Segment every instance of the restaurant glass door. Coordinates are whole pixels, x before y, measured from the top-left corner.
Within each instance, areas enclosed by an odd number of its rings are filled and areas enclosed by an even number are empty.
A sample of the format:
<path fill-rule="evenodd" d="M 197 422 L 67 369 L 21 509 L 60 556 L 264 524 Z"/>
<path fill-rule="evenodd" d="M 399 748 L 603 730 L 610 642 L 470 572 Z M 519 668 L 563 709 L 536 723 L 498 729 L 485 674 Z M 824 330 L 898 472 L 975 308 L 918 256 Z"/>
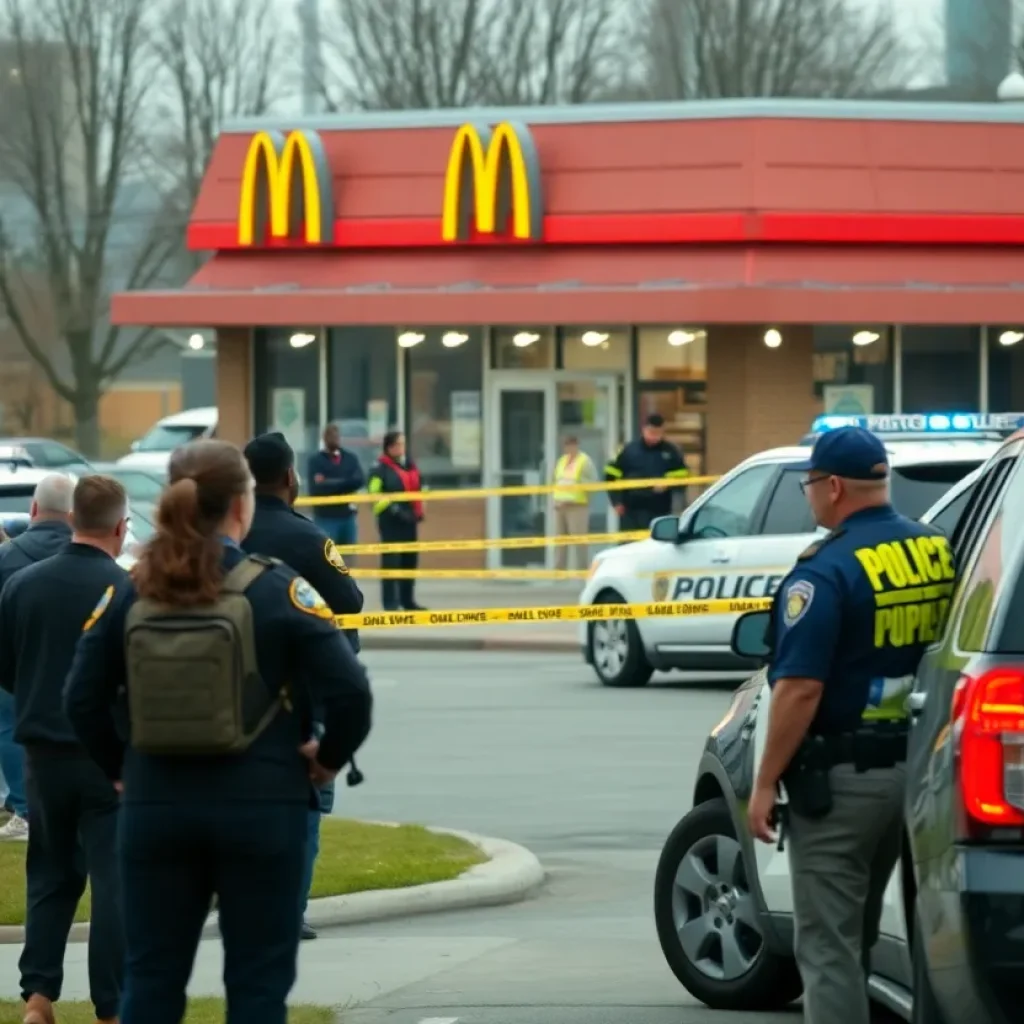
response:
<path fill-rule="evenodd" d="M 551 483 L 564 438 L 573 435 L 593 463 L 597 480 L 603 479 L 603 466 L 618 447 L 622 433 L 619 380 L 613 375 L 597 377 L 554 372 L 539 380 L 536 374 L 494 373 L 491 386 L 488 443 L 488 486 L 529 486 Z M 507 538 L 550 537 L 556 531 L 551 494 L 502 496 L 488 500 L 488 536 Z M 494 568 L 554 567 L 554 546 L 553 545 L 490 550 L 487 565 Z M 604 492 L 590 494 L 588 533 L 604 533 L 616 529 L 610 503 Z"/>

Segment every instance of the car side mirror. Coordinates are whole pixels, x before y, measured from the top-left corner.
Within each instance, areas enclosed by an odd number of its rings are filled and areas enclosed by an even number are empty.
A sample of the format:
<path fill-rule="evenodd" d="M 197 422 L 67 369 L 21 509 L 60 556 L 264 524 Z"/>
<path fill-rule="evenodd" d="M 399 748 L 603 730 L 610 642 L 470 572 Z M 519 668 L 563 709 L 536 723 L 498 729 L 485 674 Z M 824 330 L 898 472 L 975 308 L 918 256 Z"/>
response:
<path fill-rule="evenodd" d="M 731 642 L 731 648 L 734 654 L 741 657 L 764 662 L 768 660 L 771 654 L 770 640 L 768 634 L 770 623 L 770 611 L 753 611 L 740 616 L 734 627 Z"/>
<path fill-rule="evenodd" d="M 653 540 L 674 544 L 678 541 L 680 533 L 678 516 L 669 515 L 656 518 L 650 525 L 650 535 Z"/>

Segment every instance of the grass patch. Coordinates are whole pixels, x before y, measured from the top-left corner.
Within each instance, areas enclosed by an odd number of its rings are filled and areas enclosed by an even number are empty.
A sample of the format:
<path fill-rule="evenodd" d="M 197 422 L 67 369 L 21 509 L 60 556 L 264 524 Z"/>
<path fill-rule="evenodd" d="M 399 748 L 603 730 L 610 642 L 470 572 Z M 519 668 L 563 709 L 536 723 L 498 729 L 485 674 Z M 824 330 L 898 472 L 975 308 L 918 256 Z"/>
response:
<path fill-rule="evenodd" d="M 417 825 L 385 826 L 329 817 L 322 821 L 320 855 L 317 862 L 312 891 L 313 899 L 377 889 L 396 889 L 456 878 L 470 867 L 488 859 L 478 848 L 454 836 L 436 834 Z M 23 924 L 25 905 L 25 883 L 24 860 L 27 843 L 0 843 L 0 925 Z M 87 921 L 89 916 L 89 895 L 87 891 L 78 909 L 76 921 Z M 0 1024 L 7 1024 L 6 1018 L 0 1015 Z M 305 1019 L 297 1018 L 300 1024 L 305 1024 Z M 206 1018 L 196 1017 L 198 1024 Z"/>
<path fill-rule="evenodd" d="M 190 999 L 182 1024 L 223 1024 L 225 1017 L 225 1005 L 223 1000 L 211 998 Z M 324 1007 L 301 1005 L 289 1008 L 288 1024 L 335 1024 L 337 1011 Z M 61 1001 L 54 1006 L 60 1024 L 94 1024 L 95 1018 L 91 1004 L 80 1002 L 67 1002 Z M 0 1024 L 21 1024 L 23 1013 L 23 1004 L 18 1001 L 0 1001 Z"/>

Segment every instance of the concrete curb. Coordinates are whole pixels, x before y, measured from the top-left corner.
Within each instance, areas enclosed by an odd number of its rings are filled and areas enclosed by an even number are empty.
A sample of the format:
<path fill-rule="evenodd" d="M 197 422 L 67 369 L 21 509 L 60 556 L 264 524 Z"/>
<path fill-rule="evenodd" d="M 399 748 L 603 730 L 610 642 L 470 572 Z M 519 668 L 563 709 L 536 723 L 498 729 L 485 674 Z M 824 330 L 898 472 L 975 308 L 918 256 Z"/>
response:
<path fill-rule="evenodd" d="M 508 638 L 495 637 L 463 637 L 425 634 L 418 636 L 401 635 L 400 630 L 393 631 L 395 635 L 384 635 L 389 631 L 383 631 L 376 636 L 371 629 L 360 634 L 361 648 L 367 650 L 420 650 L 443 651 L 501 651 L 579 653 L 581 649 L 578 640 L 554 637 L 515 638 L 512 634 Z"/>
<path fill-rule="evenodd" d="M 456 879 L 402 889 L 369 891 L 311 901 L 305 917 L 313 927 L 322 928 L 375 921 L 422 914 L 508 904 L 524 900 L 536 892 L 545 882 L 545 871 L 536 856 L 524 847 L 509 841 L 450 829 L 432 828 L 435 832 L 457 836 L 479 847 L 491 859 L 471 868 Z M 0 944 L 22 943 L 24 939 L 24 927 L 15 925 L 0 926 Z M 69 942 L 85 942 L 88 938 L 89 924 L 79 923 L 72 927 Z M 216 912 L 208 917 L 202 933 L 205 939 L 219 935 Z"/>

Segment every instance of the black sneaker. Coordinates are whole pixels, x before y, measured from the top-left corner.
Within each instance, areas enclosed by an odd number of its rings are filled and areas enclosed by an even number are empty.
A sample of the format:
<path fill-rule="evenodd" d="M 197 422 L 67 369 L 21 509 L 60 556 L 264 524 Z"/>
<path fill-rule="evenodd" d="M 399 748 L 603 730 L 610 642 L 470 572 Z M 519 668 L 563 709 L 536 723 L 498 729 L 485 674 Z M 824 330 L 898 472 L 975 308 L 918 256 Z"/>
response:
<path fill-rule="evenodd" d="M 314 940 L 318 937 L 317 933 L 304 918 L 301 926 L 300 939 L 303 941 Z"/>

